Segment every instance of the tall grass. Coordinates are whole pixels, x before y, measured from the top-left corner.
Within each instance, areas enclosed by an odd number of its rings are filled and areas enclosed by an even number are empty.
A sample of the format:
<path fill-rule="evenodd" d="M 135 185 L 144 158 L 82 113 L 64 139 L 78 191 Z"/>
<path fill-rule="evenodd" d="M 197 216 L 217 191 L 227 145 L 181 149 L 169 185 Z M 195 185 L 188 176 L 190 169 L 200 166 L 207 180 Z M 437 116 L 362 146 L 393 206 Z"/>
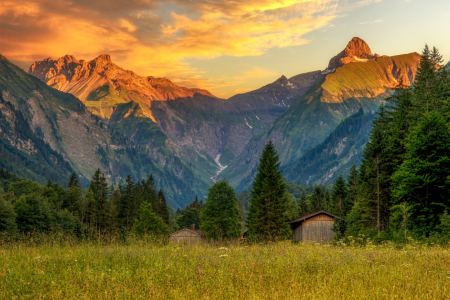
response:
<path fill-rule="evenodd" d="M 338 246 L 284 242 L 266 245 L 238 245 L 226 247 L 157 245 L 152 241 L 132 239 L 126 245 L 114 242 L 104 243 L 97 241 L 79 242 L 61 239 L 53 242 L 49 241 L 37 243 L 29 241 L 5 243 L 0 246 L 0 299 L 206 299 L 448 299 L 450 295 L 450 252 L 447 247 L 410 244 L 400 247 L 394 244 L 355 246 Z"/>

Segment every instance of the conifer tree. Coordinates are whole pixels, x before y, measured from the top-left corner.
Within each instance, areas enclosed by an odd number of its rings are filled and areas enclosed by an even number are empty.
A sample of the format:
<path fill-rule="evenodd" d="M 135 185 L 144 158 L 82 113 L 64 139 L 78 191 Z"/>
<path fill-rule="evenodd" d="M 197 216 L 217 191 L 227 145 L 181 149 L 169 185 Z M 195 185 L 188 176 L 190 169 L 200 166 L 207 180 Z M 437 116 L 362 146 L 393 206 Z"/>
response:
<path fill-rule="evenodd" d="M 242 225 L 239 221 L 240 215 L 238 204 L 238 200 L 234 190 L 225 180 L 217 181 L 208 191 L 208 196 L 205 203 L 205 207 L 200 214 L 201 222 L 201 228 L 205 237 L 215 240 L 220 240 L 238 238 L 241 233 L 241 229 Z"/>
<path fill-rule="evenodd" d="M 154 180 L 152 174 L 151 174 L 148 179 L 149 180 L 144 181 L 143 185 L 143 195 L 142 200 L 145 202 L 151 203 L 154 212 L 156 212 L 157 208 L 158 197 L 156 192 Z"/>
<path fill-rule="evenodd" d="M 313 193 L 310 196 L 310 213 L 312 213 L 323 210 L 325 205 L 324 199 L 324 195 L 322 187 L 318 186 L 315 186 L 314 189 Z"/>
<path fill-rule="evenodd" d="M 348 206 L 346 202 L 347 200 L 347 189 L 345 181 L 342 175 L 343 174 L 339 174 L 338 178 L 337 178 L 333 188 L 332 198 L 333 202 L 334 209 L 333 213 L 336 213 L 340 218 L 344 218 L 346 214 L 348 211 Z"/>
<path fill-rule="evenodd" d="M 347 179 L 347 197 L 346 202 L 348 206 L 345 211 L 350 211 L 353 206 L 354 205 L 358 190 L 358 179 L 359 173 L 357 168 L 355 164 L 353 164 L 351 169 L 350 170 L 349 175 Z"/>
<path fill-rule="evenodd" d="M 360 167 L 360 172 L 361 184 L 359 190 L 358 205 L 359 211 L 365 223 L 364 226 L 375 229 L 379 232 L 387 228 L 388 224 L 389 214 L 390 184 L 389 175 L 386 171 L 387 162 L 386 149 L 388 130 L 388 117 L 384 106 L 382 105 L 377 117 L 374 122 L 370 135 L 370 140 L 366 145 L 364 150 L 363 157 Z"/>
<path fill-rule="evenodd" d="M 95 223 L 90 225 L 95 227 L 99 234 L 105 229 L 108 221 L 108 210 L 109 190 L 107 182 L 105 177 L 103 173 L 102 174 L 99 168 L 94 174 L 91 181 L 88 189 L 92 191 L 94 198 L 94 203 L 91 204 L 91 209 L 89 212 L 91 215 L 94 214 L 90 219 Z"/>
<path fill-rule="evenodd" d="M 304 189 L 303 188 L 301 198 L 299 199 L 298 206 L 298 218 L 302 217 L 308 214 L 307 199 L 306 193 Z"/>
<path fill-rule="evenodd" d="M 166 200 L 164 194 L 160 188 L 158 195 L 159 201 L 159 209 L 158 216 L 159 216 L 163 219 L 164 223 L 168 225 L 169 223 L 169 212 L 167 206 Z"/>
<path fill-rule="evenodd" d="M 436 67 L 434 62 L 431 58 L 438 59 L 435 53 L 433 58 L 428 46 L 426 44 L 421 56 L 420 67 L 417 72 L 415 78 L 414 90 L 416 111 L 415 112 L 415 117 L 419 118 L 421 114 L 437 108 L 435 104 L 436 104 Z"/>
<path fill-rule="evenodd" d="M 286 218 L 286 200 L 285 196 L 286 188 L 284 178 L 279 170 L 279 159 L 273 144 L 270 140 L 266 145 L 259 162 L 255 179 L 252 185 L 250 204 L 247 224 L 249 231 L 249 235 L 259 240 L 276 240 L 283 237 L 289 233 L 289 229 Z"/>
<path fill-rule="evenodd" d="M 74 187 L 79 187 L 79 184 L 76 173 L 74 172 L 72 172 L 71 177 L 70 176 L 68 186 L 69 188 Z"/>
<path fill-rule="evenodd" d="M 425 115 L 418 125 L 413 129 L 408 139 L 406 147 L 407 151 L 404 161 L 397 172 L 393 176 L 393 193 L 396 203 L 405 202 L 412 206 L 413 218 L 415 221 L 416 230 L 423 234 L 428 234 L 435 229 L 438 224 L 439 217 L 445 210 L 450 208 L 448 201 L 450 198 L 450 183 L 447 177 L 450 172 L 450 136 L 447 125 L 444 121 L 442 116 L 437 112 L 432 112 Z"/>

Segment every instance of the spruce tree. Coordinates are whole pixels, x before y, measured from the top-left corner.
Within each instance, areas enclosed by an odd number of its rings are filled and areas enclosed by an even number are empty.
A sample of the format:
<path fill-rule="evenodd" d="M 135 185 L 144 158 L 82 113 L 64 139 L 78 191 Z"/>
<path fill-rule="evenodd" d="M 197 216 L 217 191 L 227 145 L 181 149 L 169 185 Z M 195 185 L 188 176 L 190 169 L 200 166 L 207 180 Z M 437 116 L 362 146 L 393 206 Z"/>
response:
<path fill-rule="evenodd" d="M 68 186 L 69 188 L 74 187 L 79 187 L 79 184 L 76 173 L 74 172 L 73 171 L 69 180 Z"/>
<path fill-rule="evenodd" d="M 289 234 L 289 229 L 286 218 L 286 201 L 285 194 L 286 188 L 284 178 L 279 170 L 279 159 L 273 144 L 270 140 L 266 145 L 264 149 L 257 169 L 257 173 L 254 181 L 252 187 L 247 224 L 249 231 L 249 235 L 259 240 L 277 240 Z"/>
<path fill-rule="evenodd" d="M 389 119 L 383 104 L 374 122 L 370 135 L 370 140 L 366 145 L 363 154 L 363 158 L 360 167 L 360 175 L 361 183 L 359 189 L 358 200 L 359 202 L 357 206 L 364 222 L 364 226 L 375 229 L 379 232 L 387 228 L 389 216 L 390 182 L 390 174 L 386 171 L 389 159 L 386 153 L 387 138 L 389 132 L 388 127 Z"/>
<path fill-rule="evenodd" d="M 324 201 L 324 195 L 322 187 L 318 186 L 315 186 L 314 189 L 313 193 L 310 196 L 310 213 L 312 213 L 323 210 L 325 202 Z"/>
<path fill-rule="evenodd" d="M 346 202 L 348 206 L 345 211 L 350 211 L 354 204 L 357 196 L 358 188 L 358 179 L 359 173 L 357 168 L 355 164 L 353 164 L 348 177 L 347 180 L 347 193 Z"/>
<path fill-rule="evenodd" d="M 301 198 L 299 199 L 298 206 L 298 215 L 297 213 L 298 218 L 302 217 L 308 214 L 307 199 L 306 193 L 304 189 L 303 188 Z"/>
<path fill-rule="evenodd" d="M 432 110 L 437 109 L 436 105 L 436 67 L 434 62 L 432 59 L 432 55 L 427 44 L 424 49 L 421 56 L 420 66 L 416 74 L 414 87 L 415 103 L 416 108 L 415 113 L 415 117 L 418 118 L 424 113 L 426 113 Z"/>
<path fill-rule="evenodd" d="M 450 172 L 450 136 L 447 124 L 444 121 L 442 116 L 437 112 L 432 112 L 425 115 L 419 123 L 412 131 L 408 139 L 406 147 L 407 151 L 404 162 L 393 176 L 393 195 L 397 203 L 406 202 L 410 205 L 412 205 L 413 217 L 415 221 L 416 230 L 422 234 L 428 234 L 438 226 L 439 215 L 450 208 L 448 201 L 450 198 L 450 181 L 446 178 Z"/>
<path fill-rule="evenodd" d="M 337 178 L 333 188 L 332 198 L 333 202 L 333 209 L 334 207 L 333 213 L 335 213 L 343 219 L 348 211 L 348 206 L 346 202 L 347 198 L 347 187 L 344 179 L 342 175 L 343 174 L 339 174 L 338 178 Z"/>
<path fill-rule="evenodd" d="M 204 205 L 205 206 L 200 215 L 201 221 L 201 228 L 205 237 L 215 240 L 221 240 L 232 239 L 240 237 L 242 225 L 239 221 L 240 215 L 238 204 L 238 200 L 234 190 L 225 180 L 217 181 L 208 191 L 208 196 Z"/>
<path fill-rule="evenodd" d="M 164 223 L 168 225 L 169 223 L 169 213 L 166 200 L 164 194 L 160 188 L 158 195 L 159 201 L 159 207 L 158 216 L 159 216 L 163 219 Z"/>
<path fill-rule="evenodd" d="M 104 228 L 105 230 L 108 220 L 108 208 L 109 192 L 109 188 L 105 177 L 103 173 L 98 168 L 93 176 L 88 189 L 89 189 L 93 192 L 94 200 L 93 206 L 91 209 L 90 213 L 96 213 L 91 219 L 95 222 L 91 226 L 94 226 L 100 235 Z"/>

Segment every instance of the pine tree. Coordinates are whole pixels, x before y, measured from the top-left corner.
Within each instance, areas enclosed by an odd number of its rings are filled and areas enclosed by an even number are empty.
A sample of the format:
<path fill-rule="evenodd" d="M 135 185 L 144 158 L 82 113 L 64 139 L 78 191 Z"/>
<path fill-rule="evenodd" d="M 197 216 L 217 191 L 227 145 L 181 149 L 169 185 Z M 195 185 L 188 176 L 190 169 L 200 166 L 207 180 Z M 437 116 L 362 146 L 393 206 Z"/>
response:
<path fill-rule="evenodd" d="M 299 199 L 298 206 L 298 218 L 302 217 L 308 214 L 307 199 L 306 193 L 304 189 L 303 188 L 301 198 Z"/>
<path fill-rule="evenodd" d="M 415 103 L 416 109 L 415 113 L 416 119 L 425 112 L 429 112 L 430 110 L 437 109 L 435 105 L 436 95 L 436 69 L 435 64 L 432 59 L 432 55 L 427 44 L 424 49 L 421 56 L 420 67 L 417 72 L 415 78 L 414 92 L 415 98 Z M 438 59 L 435 56 L 434 59 Z"/>
<path fill-rule="evenodd" d="M 215 240 L 220 240 L 238 238 L 241 233 L 241 229 L 242 225 L 239 221 L 240 213 L 238 206 L 238 200 L 234 190 L 225 180 L 217 181 L 208 191 L 208 196 L 205 203 L 205 209 L 200 213 L 201 223 L 201 228 L 205 237 Z"/>
<path fill-rule="evenodd" d="M 192 225 L 196 228 L 200 228 L 201 226 L 200 212 L 198 209 L 194 208 L 190 208 L 182 213 L 182 214 L 177 220 L 177 222 L 180 228 L 186 228 L 190 229 Z"/>
<path fill-rule="evenodd" d="M 135 200 L 134 186 L 134 182 L 132 180 L 129 174 L 126 180 L 126 184 L 125 188 L 119 185 L 119 190 L 124 189 L 119 193 L 121 193 L 120 202 L 117 207 L 118 209 L 118 216 L 117 214 L 118 223 L 121 233 L 124 234 L 131 229 L 134 221 L 133 217 Z"/>
<path fill-rule="evenodd" d="M 346 212 L 350 211 L 354 204 L 357 196 L 358 190 L 358 179 L 359 173 L 357 168 L 355 164 L 353 164 L 348 177 L 347 180 L 347 194 L 346 201 L 345 201 L 348 206 L 345 209 Z"/>
<path fill-rule="evenodd" d="M 249 231 L 249 235 L 259 240 L 276 240 L 284 236 L 290 232 L 285 218 L 286 212 L 286 201 L 285 194 L 286 188 L 284 178 L 279 170 L 279 159 L 273 144 L 270 140 L 266 145 L 259 162 L 256 176 L 254 181 L 252 187 L 249 211 L 247 223 Z"/>
<path fill-rule="evenodd" d="M 156 192 L 154 180 L 152 175 L 150 175 L 148 179 L 149 180 L 144 181 L 143 185 L 143 195 L 142 200 L 145 202 L 151 203 L 154 212 L 156 212 L 157 208 L 158 197 Z"/>
<path fill-rule="evenodd" d="M 101 173 L 100 169 L 97 169 L 93 176 L 88 189 L 92 191 L 94 198 L 94 203 L 92 203 L 91 211 L 88 212 L 96 214 L 90 218 L 94 223 L 90 226 L 94 226 L 97 231 L 100 235 L 102 231 L 106 228 L 108 220 L 108 203 L 109 191 L 107 182 L 105 177 L 103 173 Z"/>
<path fill-rule="evenodd" d="M 313 193 L 311 194 L 309 198 L 310 202 L 310 213 L 312 213 L 323 210 L 325 202 L 324 201 L 324 195 L 322 187 L 318 186 L 315 186 Z"/>
<path fill-rule="evenodd" d="M 339 174 L 338 178 L 337 178 L 333 188 L 332 198 L 333 202 L 334 209 L 333 213 L 336 213 L 341 219 L 344 218 L 348 211 L 348 206 L 346 202 L 347 198 L 347 187 L 344 179 L 342 175 L 343 174 Z"/>
<path fill-rule="evenodd" d="M 370 135 L 370 140 L 366 145 L 364 150 L 363 157 L 360 167 L 360 173 L 361 183 L 359 189 L 358 199 L 361 203 L 358 203 L 359 212 L 365 222 L 364 226 L 375 229 L 379 232 L 382 230 L 387 229 L 389 217 L 390 181 L 390 176 L 386 171 L 388 158 L 386 154 L 386 148 L 388 132 L 388 116 L 383 105 L 382 105 L 377 117 L 374 122 Z"/>
<path fill-rule="evenodd" d="M 168 225 L 169 223 L 169 212 L 167 206 L 166 200 L 164 195 L 161 189 L 160 189 L 158 194 L 159 202 L 159 207 L 158 216 L 159 216 L 163 219 L 164 223 Z"/>
<path fill-rule="evenodd" d="M 406 202 L 410 205 L 412 205 L 413 217 L 415 221 L 416 230 L 422 234 L 428 234 L 438 226 L 439 215 L 450 208 L 448 201 L 450 198 L 450 183 L 447 177 L 450 172 L 450 136 L 447 125 L 444 121 L 441 115 L 437 112 L 432 112 L 425 115 L 418 125 L 413 129 L 408 139 L 406 147 L 407 151 L 404 162 L 393 176 L 393 194 L 397 203 Z"/>
<path fill-rule="evenodd" d="M 79 187 L 79 184 L 76 173 L 74 171 L 71 175 L 70 179 L 69 180 L 68 186 L 69 188 L 74 187 Z"/>

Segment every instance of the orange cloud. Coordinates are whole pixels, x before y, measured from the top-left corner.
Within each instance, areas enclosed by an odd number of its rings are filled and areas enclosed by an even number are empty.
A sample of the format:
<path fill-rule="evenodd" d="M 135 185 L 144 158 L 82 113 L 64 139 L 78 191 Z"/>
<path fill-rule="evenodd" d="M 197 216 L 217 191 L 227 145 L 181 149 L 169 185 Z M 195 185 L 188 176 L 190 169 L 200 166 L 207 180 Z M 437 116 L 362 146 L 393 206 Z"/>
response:
<path fill-rule="evenodd" d="M 91 59 L 102 53 L 110 54 L 114 62 L 124 68 L 132 70 L 141 75 L 163 76 L 188 87 L 213 88 L 237 85 L 252 74 L 234 78 L 205 78 L 203 72 L 186 63 L 187 58 L 209 59 L 223 55 L 237 56 L 260 55 L 270 48 L 300 45 L 309 42 L 302 37 L 307 33 L 329 25 L 332 20 L 337 17 L 337 0 L 243 0 L 239 1 L 215 0 L 174 0 L 169 2 L 160 0 L 128 0 L 125 5 L 122 0 L 67 0 L 61 1 L 39 0 L 3 0 L 0 4 L 0 53 L 12 60 L 25 63 L 30 63 L 50 56 L 54 58 L 70 53 L 79 59 Z"/>

